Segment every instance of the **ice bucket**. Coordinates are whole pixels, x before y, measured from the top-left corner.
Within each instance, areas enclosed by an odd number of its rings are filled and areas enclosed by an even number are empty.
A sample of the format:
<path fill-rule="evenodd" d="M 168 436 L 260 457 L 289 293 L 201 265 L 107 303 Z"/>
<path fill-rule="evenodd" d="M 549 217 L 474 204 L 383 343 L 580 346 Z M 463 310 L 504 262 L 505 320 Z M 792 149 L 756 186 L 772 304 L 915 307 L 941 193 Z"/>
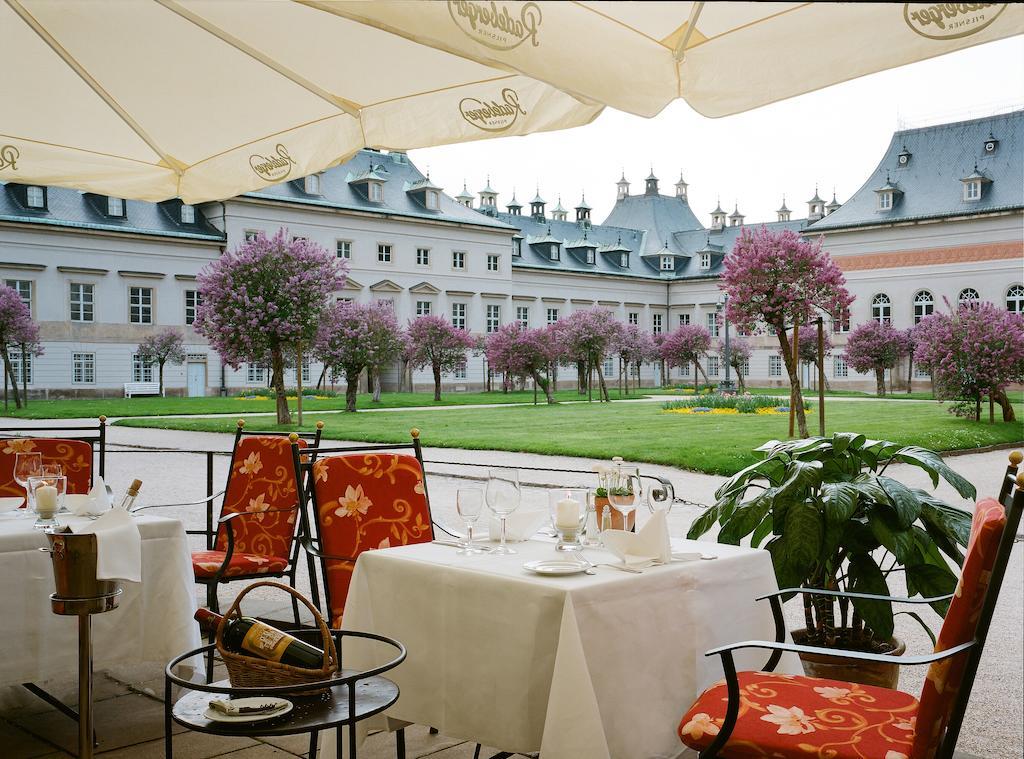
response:
<path fill-rule="evenodd" d="M 55 596 L 62 600 L 83 599 L 90 599 L 113 596 L 119 592 L 119 584 L 113 580 L 96 580 L 97 543 L 95 534 L 54 533 L 50 531 L 47 535 L 50 545 L 49 549 L 40 549 L 50 553 L 53 568 L 56 590 Z"/>

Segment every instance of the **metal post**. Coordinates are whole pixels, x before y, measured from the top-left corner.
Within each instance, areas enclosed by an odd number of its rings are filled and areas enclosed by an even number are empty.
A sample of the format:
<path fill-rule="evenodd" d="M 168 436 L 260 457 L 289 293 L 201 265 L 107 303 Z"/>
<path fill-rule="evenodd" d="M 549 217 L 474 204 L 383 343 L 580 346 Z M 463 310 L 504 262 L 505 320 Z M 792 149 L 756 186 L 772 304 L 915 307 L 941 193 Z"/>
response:
<path fill-rule="evenodd" d="M 215 546 L 215 541 L 213 531 L 213 506 L 212 502 L 213 490 L 213 473 L 214 451 L 207 451 L 206 454 L 206 517 L 206 536 L 207 550 L 212 550 Z"/>
<path fill-rule="evenodd" d="M 302 407 L 302 348 L 301 341 L 296 341 L 296 357 L 297 365 L 296 369 L 297 389 L 297 422 L 299 427 L 301 427 L 303 414 Z M 368 378 L 369 381 L 369 373 Z"/>
<path fill-rule="evenodd" d="M 92 661 L 91 618 L 88 613 L 80 613 L 78 617 L 79 647 L 79 684 L 78 755 L 79 759 L 93 759 L 93 714 L 92 691 Z"/>
<path fill-rule="evenodd" d="M 817 320 L 818 356 L 818 392 L 819 408 L 818 412 L 819 422 L 819 435 L 825 437 L 825 381 L 824 358 L 824 335 L 823 318 L 819 316 Z"/>

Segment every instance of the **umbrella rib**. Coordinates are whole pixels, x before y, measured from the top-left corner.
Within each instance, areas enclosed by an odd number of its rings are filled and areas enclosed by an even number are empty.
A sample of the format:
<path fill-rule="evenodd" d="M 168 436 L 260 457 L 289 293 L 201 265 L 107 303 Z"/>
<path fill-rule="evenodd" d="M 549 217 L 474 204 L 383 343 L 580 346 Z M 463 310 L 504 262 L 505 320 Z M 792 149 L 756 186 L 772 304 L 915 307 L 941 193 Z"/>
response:
<path fill-rule="evenodd" d="M 47 32 L 42 26 L 21 4 L 18 0 L 6 0 L 9 6 L 103 101 L 114 112 L 161 158 L 161 162 L 180 176 L 186 165 L 165 152 L 136 120 L 131 117 L 117 102 L 60 43 Z"/>
<path fill-rule="evenodd" d="M 696 28 L 696 24 L 702 11 L 704 6 L 704 2 L 695 2 L 692 8 L 690 16 L 687 23 L 687 29 L 684 35 L 677 45 L 674 51 L 674 56 L 677 62 L 681 63 L 685 56 L 687 45 L 692 34 Z"/>
<path fill-rule="evenodd" d="M 174 0 L 156 0 L 159 4 L 232 47 L 245 54 L 333 106 L 358 119 L 360 114 L 361 105 L 333 94 L 294 71 L 269 58 L 258 50 L 202 17 L 183 7 Z"/>

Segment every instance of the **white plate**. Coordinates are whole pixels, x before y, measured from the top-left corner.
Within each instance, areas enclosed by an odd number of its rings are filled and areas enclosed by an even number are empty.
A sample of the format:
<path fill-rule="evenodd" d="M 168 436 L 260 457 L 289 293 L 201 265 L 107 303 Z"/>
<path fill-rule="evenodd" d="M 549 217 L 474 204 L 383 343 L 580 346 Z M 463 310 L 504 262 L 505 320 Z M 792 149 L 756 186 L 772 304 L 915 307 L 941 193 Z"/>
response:
<path fill-rule="evenodd" d="M 229 723 L 253 722 L 270 720 L 285 715 L 293 709 L 293 703 L 283 698 L 261 697 L 253 697 L 249 698 L 233 699 L 229 702 L 239 707 L 250 706 L 257 706 L 272 703 L 281 705 L 281 709 L 270 713 L 254 714 L 247 714 L 235 716 L 226 715 L 209 706 L 205 711 L 204 716 L 211 721 Z"/>
<path fill-rule="evenodd" d="M 19 508 L 24 502 L 24 497 L 0 497 L 0 512 L 11 511 Z"/>
<path fill-rule="evenodd" d="M 580 562 L 561 560 L 539 560 L 524 563 L 523 567 L 528 570 L 541 575 L 567 575 L 581 573 L 588 569 L 587 565 Z"/>

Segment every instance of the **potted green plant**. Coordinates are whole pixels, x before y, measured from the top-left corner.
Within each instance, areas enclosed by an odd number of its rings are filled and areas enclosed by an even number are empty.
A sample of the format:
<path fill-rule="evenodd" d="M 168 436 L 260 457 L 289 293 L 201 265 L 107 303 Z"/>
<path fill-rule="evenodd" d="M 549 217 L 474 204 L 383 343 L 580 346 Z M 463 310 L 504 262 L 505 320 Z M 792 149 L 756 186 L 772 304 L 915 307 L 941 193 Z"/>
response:
<path fill-rule="evenodd" d="M 942 477 L 964 498 L 974 499 L 975 487 L 947 466 L 937 453 L 923 448 L 875 440 L 854 433 L 836 433 L 830 438 L 813 438 L 782 442 L 772 440 L 757 449 L 765 457 L 734 475 L 716 491 L 717 502 L 693 523 L 687 537 L 697 538 L 719 523 L 718 542 L 736 544 L 750 535 L 750 545 L 771 552 L 779 589 L 801 587 L 890 595 L 887 578 L 894 573 L 904 573 L 909 596 L 933 597 L 952 593 L 959 577 L 950 567 L 949 560 L 961 565 L 970 530 L 972 514 L 949 505 L 925 490 L 908 487 L 886 473 L 890 465 L 898 462 L 915 466 L 927 472 L 934 487 Z M 905 647 L 894 635 L 894 613 L 890 602 L 803 594 L 805 628 L 791 631 L 795 642 L 831 648 L 901 654 Z M 802 656 L 805 672 L 815 676 L 895 687 L 899 664 L 874 665 L 873 670 L 858 662 Z M 933 609 L 944 616 L 949 602 L 934 602 Z M 916 619 L 934 637 L 920 616 L 910 611 L 899 611 Z"/>

